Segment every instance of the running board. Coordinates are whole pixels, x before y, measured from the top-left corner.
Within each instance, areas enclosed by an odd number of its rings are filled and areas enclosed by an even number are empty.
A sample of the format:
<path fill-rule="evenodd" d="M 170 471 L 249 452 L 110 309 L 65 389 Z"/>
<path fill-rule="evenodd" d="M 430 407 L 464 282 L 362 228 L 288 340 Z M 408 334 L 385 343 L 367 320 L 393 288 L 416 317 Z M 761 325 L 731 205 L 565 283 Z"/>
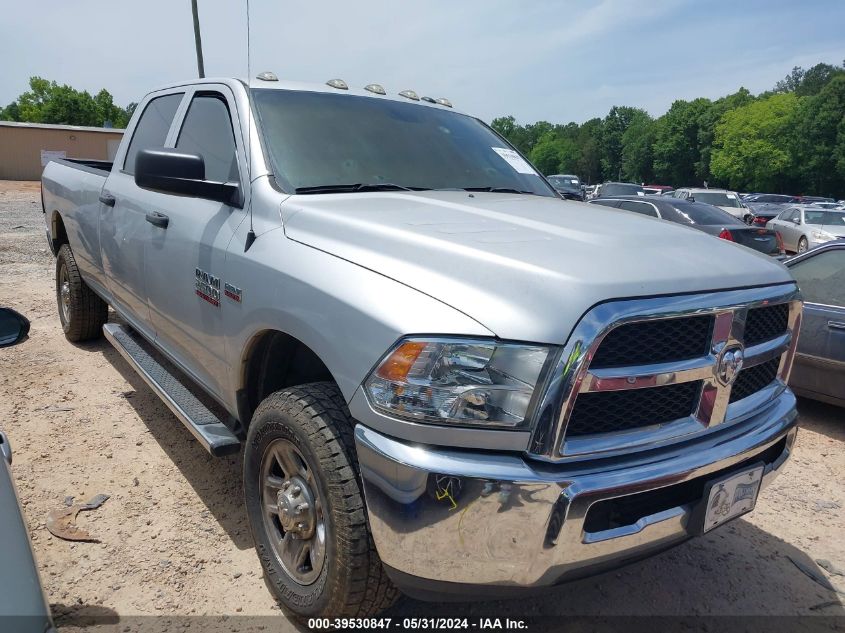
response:
<path fill-rule="evenodd" d="M 188 389 L 178 378 L 147 351 L 145 341 L 129 327 L 113 323 L 108 323 L 103 326 L 105 337 L 164 402 L 175 415 L 205 448 L 208 452 L 215 456 L 222 456 L 236 453 L 240 448 L 240 442 L 231 430 Z"/>

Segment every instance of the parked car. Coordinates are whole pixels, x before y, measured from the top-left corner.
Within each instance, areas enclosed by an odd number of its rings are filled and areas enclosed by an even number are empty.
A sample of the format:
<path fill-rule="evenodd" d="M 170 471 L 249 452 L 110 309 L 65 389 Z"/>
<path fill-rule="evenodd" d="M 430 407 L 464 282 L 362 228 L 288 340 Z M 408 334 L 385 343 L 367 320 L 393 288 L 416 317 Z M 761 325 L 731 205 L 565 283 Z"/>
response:
<path fill-rule="evenodd" d="M 683 199 L 687 199 L 691 198 L 696 201 L 712 205 L 718 207 L 733 216 L 747 223 L 751 221 L 752 215 L 737 193 L 728 190 L 720 189 L 688 188 L 676 189 L 672 197 Z"/>
<path fill-rule="evenodd" d="M 833 240 L 845 237 L 845 212 L 841 211 L 823 210 L 810 206 L 790 206 L 768 222 L 767 227 L 776 230 L 782 237 L 784 245 L 787 251 L 801 253 Z"/>
<path fill-rule="evenodd" d="M 836 202 L 834 198 L 817 196 L 799 196 L 797 202 L 802 204 L 823 203 L 834 203 Z"/>
<path fill-rule="evenodd" d="M 799 340 L 793 369 L 788 383 L 798 395 L 845 407 L 845 239 L 830 242 L 788 260 L 786 264 L 801 289 L 805 307 L 801 323 Z"/>
<path fill-rule="evenodd" d="M 640 185 L 633 183 L 609 182 L 599 184 L 594 194 L 593 198 L 603 198 L 632 195 L 645 196 L 644 188 Z"/>
<path fill-rule="evenodd" d="M 282 606 L 301 617 L 365 616 L 386 609 L 403 592 L 434 599 L 542 587 L 655 553 L 746 513 L 789 457 L 796 434 L 796 400 L 786 385 L 801 307 L 797 286 L 781 264 L 682 226 L 578 202 L 566 205 L 518 151 L 478 119 L 454 110 L 448 101 L 420 101 L 414 93 L 390 95 L 331 81 L 326 85 L 284 83 L 266 74 L 255 80 L 197 79 L 150 92 L 137 106 L 112 163 L 61 159 L 47 163 L 42 180 L 47 241 L 55 256 L 58 321 L 72 342 L 104 336 L 213 456 L 241 452 L 246 515 L 267 583 Z M 107 323 L 109 304 L 122 319 Z"/>
<path fill-rule="evenodd" d="M 55 631 L 39 575 L 29 536 L 30 532 L 21 510 L 11 469 L 12 461 L 12 450 L 8 437 L 0 429 L 0 537 L 2 541 L 0 548 L 0 611 L 0 621 L 3 630 L 18 633 L 51 633 Z M 29 330 L 29 320 L 9 308 L 0 308 L 0 348 L 16 344 L 25 338 Z"/>
<path fill-rule="evenodd" d="M 839 203 L 835 202 L 813 202 L 808 205 L 814 208 L 821 208 L 831 210 L 839 210 L 843 209 L 843 205 Z"/>
<path fill-rule="evenodd" d="M 573 175 L 559 174 L 547 176 L 547 179 L 563 198 L 581 201 L 584 201 L 584 192 L 579 178 Z"/>
<path fill-rule="evenodd" d="M 777 194 L 755 194 L 744 201 L 752 215 L 751 222 L 760 225 L 764 225 L 768 220 L 777 215 L 787 206 L 799 203 L 799 198 L 794 196 Z"/>
<path fill-rule="evenodd" d="M 768 255 L 779 256 L 784 254 L 783 245 L 776 231 L 764 228 L 750 227 L 728 213 L 715 206 L 687 199 L 667 198 L 662 196 L 658 198 L 649 197 L 645 199 L 634 197 L 627 197 L 620 199 L 592 199 L 590 203 L 626 210 L 688 226 L 725 240 L 734 242 Z"/>
<path fill-rule="evenodd" d="M 665 185 L 643 185 L 643 189 L 647 195 L 663 195 L 668 192 L 675 191 L 672 187 Z"/>

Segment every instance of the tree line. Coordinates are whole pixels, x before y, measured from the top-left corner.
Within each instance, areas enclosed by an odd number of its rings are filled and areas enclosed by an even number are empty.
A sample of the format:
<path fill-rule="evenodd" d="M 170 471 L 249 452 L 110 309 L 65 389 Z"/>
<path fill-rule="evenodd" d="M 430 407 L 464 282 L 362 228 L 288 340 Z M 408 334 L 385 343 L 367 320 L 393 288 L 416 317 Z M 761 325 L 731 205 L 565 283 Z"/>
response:
<path fill-rule="evenodd" d="M 604 118 L 594 118 L 582 123 L 554 124 L 544 121 L 522 125 L 512 115 L 494 119 L 491 126 L 518 148 L 545 174 L 562 173 L 577 174 L 585 183 L 599 183 L 607 180 L 682 186 L 726 187 L 735 190 L 845 197 L 845 67 L 821 63 L 807 69 L 796 67 L 771 90 L 755 96 L 744 88 L 719 99 L 676 100 L 664 115 L 654 118 L 643 109 L 615 105 Z"/>
<path fill-rule="evenodd" d="M 55 82 L 35 76 L 29 79 L 30 89 L 20 95 L 17 99 L 0 110 L 0 120 L 36 123 L 105 127 L 125 128 L 137 104 L 133 102 L 123 108 L 115 105 L 112 95 L 104 89 L 93 95 L 86 91 L 79 91 L 67 85 L 60 85 Z"/>

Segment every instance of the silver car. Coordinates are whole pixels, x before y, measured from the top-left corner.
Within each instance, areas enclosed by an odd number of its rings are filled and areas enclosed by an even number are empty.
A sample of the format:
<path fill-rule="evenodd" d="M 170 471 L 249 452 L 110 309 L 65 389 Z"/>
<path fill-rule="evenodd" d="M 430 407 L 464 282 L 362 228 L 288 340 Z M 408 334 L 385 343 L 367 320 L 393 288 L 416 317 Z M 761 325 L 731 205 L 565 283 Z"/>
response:
<path fill-rule="evenodd" d="M 789 384 L 797 394 L 845 407 L 845 240 L 837 240 L 787 261 L 787 265 L 799 285 L 805 300 L 805 308 L 801 324 L 797 351 Z"/>
<path fill-rule="evenodd" d="M 845 212 L 821 209 L 809 206 L 792 206 L 787 208 L 767 223 L 767 228 L 773 229 L 780 233 L 786 250 L 798 253 L 803 253 L 810 249 L 839 238 L 845 237 Z"/>

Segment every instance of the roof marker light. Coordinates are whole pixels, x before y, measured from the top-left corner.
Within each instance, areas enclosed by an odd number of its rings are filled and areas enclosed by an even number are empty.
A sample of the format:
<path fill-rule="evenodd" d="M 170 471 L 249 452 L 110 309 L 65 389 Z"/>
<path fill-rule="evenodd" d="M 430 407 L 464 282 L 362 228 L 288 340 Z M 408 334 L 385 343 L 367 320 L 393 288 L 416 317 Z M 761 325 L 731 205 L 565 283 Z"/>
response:
<path fill-rule="evenodd" d="M 399 95 L 418 102 L 420 98 L 415 91 L 411 90 L 404 90 L 399 93 Z"/>
<path fill-rule="evenodd" d="M 438 104 L 451 108 L 452 104 L 448 99 L 444 98 L 439 98 L 434 101 Z"/>
<path fill-rule="evenodd" d="M 381 95 L 386 95 L 386 91 L 381 85 L 373 83 L 366 85 L 364 89 L 370 92 Z"/>
<path fill-rule="evenodd" d="M 263 81 L 278 81 L 278 78 L 275 73 L 269 71 L 265 71 L 258 74 L 256 78 Z"/>
<path fill-rule="evenodd" d="M 326 82 L 326 86 L 327 85 L 336 89 L 343 90 L 348 90 L 348 84 L 344 80 L 335 78 L 330 80 Z"/>
<path fill-rule="evenodd" d="M 427 96 L 424 96 L 420 98 L 424 101 L 430 103 L 436 103 L 435 99 L 432 98 Z"/>

